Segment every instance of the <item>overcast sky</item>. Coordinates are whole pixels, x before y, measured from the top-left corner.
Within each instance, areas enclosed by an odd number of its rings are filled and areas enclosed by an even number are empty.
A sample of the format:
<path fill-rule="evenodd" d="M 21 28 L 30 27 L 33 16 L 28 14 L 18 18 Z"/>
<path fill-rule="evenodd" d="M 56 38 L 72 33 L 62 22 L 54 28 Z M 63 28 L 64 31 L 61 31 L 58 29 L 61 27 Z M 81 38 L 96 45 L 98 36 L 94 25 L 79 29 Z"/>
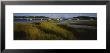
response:
<path fill-rule="evenodd" d="M 14 16 L 44 16 L 52 18 L 56 18 L 61 17 L 70 18 L 80 16 L 84 16 L 97 17 L 97 14 L 95 13 L 14 13 Z"/>

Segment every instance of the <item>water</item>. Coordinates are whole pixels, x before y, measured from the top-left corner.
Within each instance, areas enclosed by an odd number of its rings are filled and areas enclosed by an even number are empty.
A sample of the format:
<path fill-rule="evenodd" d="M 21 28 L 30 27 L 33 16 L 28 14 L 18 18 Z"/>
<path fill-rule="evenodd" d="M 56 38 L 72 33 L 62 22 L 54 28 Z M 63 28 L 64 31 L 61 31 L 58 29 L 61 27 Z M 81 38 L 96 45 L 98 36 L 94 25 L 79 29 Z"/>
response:
<path fill-rule="evenodd" d="M 34 19 L 14 19 L 14 22 L 37 22 L 46 21 L 46 20 Z"/>

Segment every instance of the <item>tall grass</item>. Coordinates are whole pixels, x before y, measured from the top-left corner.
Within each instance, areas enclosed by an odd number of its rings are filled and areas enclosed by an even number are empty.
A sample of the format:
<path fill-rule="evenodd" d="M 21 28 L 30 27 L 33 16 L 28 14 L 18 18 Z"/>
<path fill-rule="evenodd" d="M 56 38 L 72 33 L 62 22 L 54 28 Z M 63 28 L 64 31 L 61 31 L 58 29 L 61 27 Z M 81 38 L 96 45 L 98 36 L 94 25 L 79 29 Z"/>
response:
<path fill-rule="evenodd" d="M 20 31 L 25 33 L 25 35 L 19 34 L 26 37 L 23 38 L 25 39 L 35 39 L 39 38 L 42 32 L 38 29 L 35 27 L 33 27 L 31 23 L 16 23 L 15 25 L 14 32 L 15 32 L 19 31 L 20 33 Z M 16 34 L 13 35 L 16 36 Z M 21 38 L 22 38 L 22 37 L 21 36 Z M 19 37 L 19 39 L 20 39 L 20 38 Z"/>
<path fill-rule="evenodd" d="M 74 34 L 71 32 L 58 26 L 57 24 L 53 24 L 49 22 L 40 22 L 42 23 L 38 26 L 44 30 L 42 31 L 52 32 L 50 33 L 56 34 L 56 35 L 65 39 L 75 39 Z"/>
<path fill-rule="evenodd" d="M 42 22 L 38 23 L 14 23 L 14 38 L 17 40 L 26 40 L 24 39 L 28 40 L 32 40 L 30 39 L 35 40 L 63 40 L 67 39 L 65 40 L 77 39 L 73 36 L 75 35 L 71 32 L 58 26 L 55 24 L 48 22 Z"/>

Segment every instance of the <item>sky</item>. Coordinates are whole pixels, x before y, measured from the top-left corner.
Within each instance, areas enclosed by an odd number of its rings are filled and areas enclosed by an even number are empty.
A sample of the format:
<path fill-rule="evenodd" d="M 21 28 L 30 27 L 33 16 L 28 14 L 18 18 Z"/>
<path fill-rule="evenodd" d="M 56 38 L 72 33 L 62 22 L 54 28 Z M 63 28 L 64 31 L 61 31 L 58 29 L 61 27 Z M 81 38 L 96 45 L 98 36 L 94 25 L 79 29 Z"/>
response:
<path fill-rule="evenodd" d="M 86 16 L 93 17 L 97 17 L 97 13 L 14 13 L 14 16 L 44 16 L 52 18 L 56 18 L 60 17 L 69 18 L 80 16 Z"/>

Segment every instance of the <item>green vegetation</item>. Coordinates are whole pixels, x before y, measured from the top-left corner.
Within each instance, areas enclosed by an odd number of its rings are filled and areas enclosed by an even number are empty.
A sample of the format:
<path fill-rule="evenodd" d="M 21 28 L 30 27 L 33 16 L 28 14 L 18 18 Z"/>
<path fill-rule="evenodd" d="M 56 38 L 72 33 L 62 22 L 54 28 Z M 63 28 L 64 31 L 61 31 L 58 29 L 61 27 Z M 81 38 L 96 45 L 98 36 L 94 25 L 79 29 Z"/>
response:
<path fill-rule="evenodd" d="M 61 27 L 69 31 L 74 32 L 74 34 L 78 41 L 79 40 L 96 40 L 97 38 L 97 29 L 88 29 L 80 28 L 76 28 L 68 27 L 68 25 L 58 25 Z"/>
<path fill-rule="evenodd" d="M 71 40 L 76 39 L 76 38 L 73 33 L 65 29 L 61 28 L 62 27 L 55 25 L 57 24 L 53 24 L 49 22 L 42 22 L 38 23 L 14 23 L 14 39 L 17 40 L 32 40 L 30 39 L 35 40 Z"/>
<path fill-rule="evenodd" d="M 93 26 L 97 26 L 97 21 L 95 20 L 87 20 L 89 21 L 82 20 L 78 20 L 74 21 L 74 20 L 65 21 L 63 25 L 61 24 L 56 24 L 60 22 L 59 20 L 46 20 L 48 21 L 36 22 L 15 22 L 14 25 L 14 39 L 17 40 L 96 40 L 97 38 L 97 29 L 91 29 L 77 28 L 69 27 L 69 25 L 84 25 Z"/>
<path fill-rule="evenodd" d="M 86 20 L 88 21 L 82 20 L 78 20 L 76 21 L 66 21 L 71 25 L 82 25 L 93 26 L 97 26 L 97 21 L 95 20 Z"/>

